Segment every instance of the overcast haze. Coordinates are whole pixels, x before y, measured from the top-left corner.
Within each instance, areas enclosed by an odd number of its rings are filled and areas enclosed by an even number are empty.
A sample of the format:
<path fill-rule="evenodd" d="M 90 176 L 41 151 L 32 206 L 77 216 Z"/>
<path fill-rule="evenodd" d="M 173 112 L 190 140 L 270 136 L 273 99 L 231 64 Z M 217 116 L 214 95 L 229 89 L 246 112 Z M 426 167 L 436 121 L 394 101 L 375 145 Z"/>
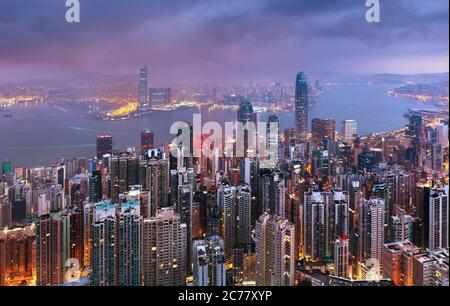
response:
<path fill-rule="evenodd" d="M 448 0 L 381 0 L 381 24 L 367 23 L 365 19 L 365 0 L 142 0 L 81 0 L 81 22 L 77 24 L 65 23 L 65 0 L 0 0 L 0 83 L 39 77 L 63 77 L 88 72 L 98 72 L 106 74 L 133 74 L 141 64 L 149 66 L 150 78 L 157 82 L 180 81 L 237 81 L 282 80 L 291 79 L 296 70 L 319 71 L 336 71 L 367 74 L 384 72 L 401 73 L 448 72 L 449 57 L 448 24 Z"/>

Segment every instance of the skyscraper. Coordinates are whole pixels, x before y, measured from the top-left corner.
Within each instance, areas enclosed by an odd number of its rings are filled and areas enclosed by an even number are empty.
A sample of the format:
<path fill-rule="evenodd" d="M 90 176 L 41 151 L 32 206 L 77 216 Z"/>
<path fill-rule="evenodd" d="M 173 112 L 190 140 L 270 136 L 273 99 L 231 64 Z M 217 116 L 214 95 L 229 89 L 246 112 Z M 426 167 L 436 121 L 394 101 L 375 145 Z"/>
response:
<path fill-rule="evenodd" d="M 256 286 L 291 286 L 294 284 L 295 260 L 295 236 L 294 225 L 284 218 L 279 216 L 272 215 L 265 213 L 259 219 L 256 223 L 255 233 L 256 247 Z"/>
<path fill-rule="evenodd" d="M 341 126 L 341 135 L 344 141 L 345 142 L 350 145 L 353 143 L 354 136 L 357 134 L 357 122 L 354 120 L 343 120 Z"/>
<path fill-rule="evenodd" d="M 83 229 L 84 235 L 83 233 L 84 245 L 84 267 L 92 267 L 92 238 L 94 218 L 94 211 L 96 204 L 92 203 L 85 203 L 83 207 Z"/>
<path fill-rule="evenodd" d="M 431 186 L 427 183 L 423 183 L 419 182 L 415 189 L 413 201 L 414 201 L 416 210 L 414 216 L 417 218 L 415 224 L 414 241 L 413 239 L 414 244 L 424 249 L 429 248 L 430 243 L 429 239 L 430 235 L 430 211 L 431 205 L 429 204 L 431 197 Z"/>
<path fill-rule="evenodd" d="M 135 155 L 126 154 L 122 154 L 119 156 L 115 156 L 110 159 L 110 163 L 109 167 L 110 171 L 111 185 L 110 196 L 113 202 L 118 203 L 119 199 L 119 195 L 124 193 L 128 191 L 129 187 L 137 184 L 138 180 L 138 161 Z"/>
<path fill-rule="evenodd" d="M 422 166 L 422 154 L 424 150 L 425 136 L 425 128 L 423 123 L 423 119 L 421 115 L 414 115 L 411 116 L 409 125 L 407 127 L 406 134 L 411 140 L 411 145 L 413 153 L 412 161 L 415 166 Z"/>
<path fill-rule="evenodd" d="M 89 202 L 91 203 L 95 203 L 101 201 L 103 195 L 102 188 L 102 176 L 100 171 L 96 170 L 94 170 L 89 178 Z"/>
<path fill-rule="evenodd" d="M 206 249 L 206 244 L 204 240 L 195 240 L 192 247 L 193 253 L 192 257 L 193 265 L 193 282 L 194 286 L 208 286 L 210 282 L 209 277 L 209 256 Z"/>
<path fill-rule="evenodd" d="M 94 286 L 112 286 L 116 285 L 116 261 L 115 256 L 116 252 L 115 248 L 116 242 L 116 219 L 115 215 L 116 211 L 116 207 L 107 202 L 95 206 L 94 211 L 95 219 L 93 219 L 92 228 L 92 248 L 91 253 L 92 275 L 92 281 Z"/>
<path fill-rule="evenodd" d="M 286 214 L 286 192 L 285 181 L 283 177 L 281 172 L 277 171 L 271 171 L 263 174 L 260 180 L 260 194 L 257 196 L 260 197 L 259 202 L 261 206 L 258 212 L 260 216 L 264 212 L 271 214 L 275 214 L 284 217 Z"/>
<path fill-rule="evenodd" d="M 348 194 L 339 190 L 331 190 L 324 192 L 306 192 L 304 196 L 303 215 L 303 256 L 307 259 L 313 261 L 324 261 L 332 258 L 334 245 L 335 241 L 339 236 L 348 235 Z"/>
<path fill-rule="evenodd" d="M 82 271 L 84 268 L 84 242 L 83 219 L 83 210 L 80 208 L 74 206 L 67 209 L 64 212 L 65 217 L 68 218 L 69 226 L 69 235 L 68 233 L 69 241 L 69 255 L 70 261 L 65 264 L 65 268 L 71 267 L 75 267 L 74 260 L 76 260 L 76 264 Z M 69 277 L 73 277 L 75 274 L 73 273 L 78 273 L 80 271 L 72 271 Z"/>
<path fill-rule="evenodd" d="M 97 160 L 101 160 L 104 154 L 112 154 L 112 136 L 107 134 L 102 134 L 97 137 L 97 151 L 96 149 L 97 155 Z"/>
<path fill-rule="evenodd" d="M 424 155 L 422 159 L 423 165 L 427 170 L 431 170 L 438 175 L 442 172 L 444 163 L 444 145 L 441 143 L 440 138 L 441 131 L 437 128 L 434 128 L 428 125 L 425 129 L 425 136 L 426 141 L 424 144 Z"/>
<path fill-rule="evenodd" d="M 250 188 L 246 185 L 238 187 L 237 194 L 237 220 L 236 239 L 236 243 L 240 244 L 247 243 L 251 243 L 251 195 Z"/>
<path fill-rule="evenodd" d="M 297 136 L 297 143 L 304 143 L 307 141 L 308 131 L 308 119 L 309 97 L 309 81 L 308 76 L 304 71 L 298 73 L 296 77 L 295 94 L 295 117 Z"/>
<path fill-rule="evenodd" d="M 334 274 L 338 277 L 348 278 L 349 276 L 349 238 L 346 235 L 340 236 L 336 240 L 334 244 Z"/>
<path fill-rule="evenodd" d="M 399 242 L 408 240 L 413 242 L 413 222 L 414 218 L 410 215 L 406 214 L 403 209 L 398 209 L 398 213 L 396 216 L 392 216 L 391 219 L 390 229 L 391 233 L 390 242 Z"/>
<path fill-rule="evenodd" d="M 381 267 L 382 253 L 384 242 L 384 216 L 385 212 L 383 199 L 374 199 L 368 200 L 362 199 L 360 204 L 359 217 L 359 262 L 364 265 L 367 260 L 377 260 Z"/>
<path fill-rule="evenodd" d="M 332 161 L 330 161 L 330 156 L 328 150 L 320 149 L 321 150 L 316 150 L 312 152 L 311 165 L 311 171 L 312 175 L 325 182 L 327 182 L 328 178 L 331 174 L 332 169 L 330 169 L 330 166 L 332 166 Z"/>
<path fill-rule="evenodd" d="M 180 217 L 180 222 L 186 224 L 186 250 L 184 251 L 187 255 L 186 261 L 187 267 L 187 271 L 190 271 L 191 263 L 191 257 L 192 253 L 191 251 L 193 234 L 192 229 L 193 231 L 193 189 L 191 184 L 186 183 L 178 186 L 178 197 L 176 205 L 176 212 Z"/>
<path fill-rule="evenodd" d="M 261 168 L 266 168 L 273 169 L 277 166 L 278 162 L 279 138 L 279 120 L 278 116 L 274 115 L 270 115 L 267 122 L 266 131 L 266 150 L 262 151 L 260 147 L 258 152 L 263 153 L 263 157 L 261 161 Z M 259 138 L 263 137 L 260 132 Z"/>
<path fill-rule="evenodd" d="M 120 286 L 141 286 L 141 280 L 142 256 L 141 248 L 142 246 L 142 223 L 143 221 L 138 210 L 133 207 L 135 203 L 124 208 L 122 203 L 122 209 L 119 216 L 118 251 L 117 258 L 118 256 L 118 267 L 119 273 L 117 277 L 117 284 Z"/>
<path fill-rule="evenodd" d="M 448 248 L 448 237 L 449 233 L 448 228 L 448 209 L 449 205 L 448 190 L 448 185 L 445 185 L 445 187 L 441 189 L 432 189 L 431 191 L 429 203 L 429 248 L 431 251 L 442 248 Z"/>
<path fill-rule="evenodd" d="M 172 89 L 169 87 L 162 87 L 156 88 L 152 87 L 154 88 L 150 88 L 149 99 L 153 106 L 154 105 L 170 103 L 171 101 L 171 95 Z"/>
<path fill-rule="evenodd" d="M 335 120 L 331 119 L 325 119 L 313 118 L 312 121 L 311 134 L 311 138 L 312 142 L 318 145 L 323 145 L 324 141 L 327 140 L 334 142 L 335 140 L 335 136 L 336 124 Z M 326 146 L 325 149 L 327 148 Z"/>
<path fill-rule="evenodd" d="M 193 241 L 193 248 L 192 246 L 193 254 L 192 256 L 193 260 L 193 278 L 195 286 L 226 286 L 226 263 L 223 250 L 224 242 L 219 236 L 213 236 L 203 239 L 197 239 Z"/>
<path fill-rule="evenodd" d="M 92 233 L 92 278 L 94 286 L 137 286 L 141 285 L 142 254 L 142 235 L 143 221 L 140 215 L 140 204 L 131 200 L 118 204 L 114 204 L 110 202 L 102 202 L 95 207 L 93 228 Z"/>
<path fill-rule="evenodd" d="M 141 106 L 148 103 L 148 67 L 144 66 L 140 68 L 139 78 L 138 91 L 138 100 Z"/>
<path fill-rule="evenodd" d="M 141 132 L 141 153 L 144 154 L 148 152 L 148 150 L 153 149 L 154 143 L 154 134 L 149 129 L 145 129 L 145 130 Z"/>
<path fill-rule="evenodd" d="M 2 170 L 1 172 L 2 176 L 3 176 L 8 173 L 12 172 L 12 165 L 10 161 L 5 160 L 2 164 Z"/>
<path fill-rule="evenodd" d="M 256 129 L 254 113 L 252 104 L 248 98 L 242 98 L 237 114 L 237 122 L 241 124 L 238 125 L 236 139 L 237 137 L 236 147 L 236 151 L 235 153 L 236 157 L 244 157 L 249 156 L 252 154 L 256 154 L 256 146 L 254 145 L 256 142 Z M 249 152 L 249 149 L 252 150 L 253 153 Z"/>
<path fill-rule="evenodd" d="M 64 283 L 65 264 L 70 255 L 69 242 L 69 218 L 60 213 L 56 214 L 42 216 L 36 226 L 36 261 L 37 285 L 43 286 L 50 285 L 60 285 Z"/>
<path fill-rule="evenodd" d="M 254 285 L 256 282 L 256 263 L 255 242 L 245 244 L 240 244 L 236 245 L 234 249 L 233 264 L 233 285 Z"/>
<path fill-rule="evenodd" d="M 157 211 L 156 216 L 149 219 L 144 220 L 143 247 L 143 280 L 145 286 L 182 286 L 186 284 L 186 224 L 180 222 L 180 216 L 174 212 L 172 208 L 164 208 Z"/>
<path fill-rule="evenodd" d="M 224 240 L 224 246 L 225 258 L 228 263 L 232 263 L 233 248 L 236 240 L 236 207 L 235 209 L 237 191 L 236 187 L 227 185 L 220 185 L 217 191 L 217 205 L 219 209 L 220 215 L 220 235 Z"/>
<path fill-rule="evenodd" d="M 147 161 L 145 169 L 145 188 L 143 189 L 150 191 L 150 212 L 152 216 L 155 214 L 158 209 L 168 206 L 167 203 L 169 191 L 169 167 L 168 160 L 163 158 L 159 158 L 153 157 Z"/>
<path fill-rule="evenodd" d="M 436 125 L 438 140 L 442 145 L 445 149 L 446 148 L 449 146 L 449 138 L 448 136 L 449 132 L 449 128 L 448 123 L 441 122 Z"/>
<path fill-rule="evenodd" d="M 0 230 L 0 286 L 30 284 L 35 276 L 35 251 L 34 244 L 36 240 L 35 224 L 23 227 L 17 227 L 13 229 L 4 229 Z"/>
<path fill-rule="evenodd" d="M 389 229 L 387 228 L 390 222 L 390 218 L 391 210 L 390 205 L 391 201 L 392 193 L 387 183 L 382 183 L 380 184 L 375 184 L 372 189 L 371 194 L 371 198 L 378 199 L 382 199 L 384 202 L 384 208 L 385 210 L 384 214 L 385 218 L 384 222 L 386 229 Z M 385 233 L 385 238 L 388 238 L 389 232 L 390 231 L 386 230 Z"/>

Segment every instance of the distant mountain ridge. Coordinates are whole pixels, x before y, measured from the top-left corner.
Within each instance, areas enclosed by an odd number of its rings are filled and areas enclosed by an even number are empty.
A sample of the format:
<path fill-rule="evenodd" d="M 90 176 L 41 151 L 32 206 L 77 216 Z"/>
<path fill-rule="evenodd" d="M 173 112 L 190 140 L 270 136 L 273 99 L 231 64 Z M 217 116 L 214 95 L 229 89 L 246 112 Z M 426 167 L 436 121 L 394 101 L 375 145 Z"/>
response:
<path fill-rule="evenodd" d="M 449 72 L 435 73 L 402 74 L 386 73 L 363 75 L 335 72 L 318 72 L 313 74 L 314 77 L 320 80 L 322 84 L 327 83 L 343 83 L 347 84 L 358 83 L 388 84 L 401 84 L 406 82 L 423 83 L 432 83 L 449 82 Z"/>
<path fill-rule="evenodd" d="M 321 84 L 331 83 L 336 84 L 360 84 L 364 83 L 383 84 L 401 84 L 406 82 L 423 83 L 437 83 L 449 81 L 449 72 L 437 73 L 400 74 L 386 73 L 363 75 L 330 71 L 326 72 L 310 72 L 310 80 L 320 80 Z M 132 84 L 137 83 L 137 75 L 110 75 L 99 73 L 85 73 L 74 76 L 65 78 L 38 78 L 30 79 L 26 81 L 7 84 L 1 84 L 0 88 L 11 86 L 25 86 L 34 87 L 43 86 L 49 88 L 55 87 L 58 88 L 74 85 L 82 86 L 97 85 L 105 85 L 113 83 L 128 83 Z"/>

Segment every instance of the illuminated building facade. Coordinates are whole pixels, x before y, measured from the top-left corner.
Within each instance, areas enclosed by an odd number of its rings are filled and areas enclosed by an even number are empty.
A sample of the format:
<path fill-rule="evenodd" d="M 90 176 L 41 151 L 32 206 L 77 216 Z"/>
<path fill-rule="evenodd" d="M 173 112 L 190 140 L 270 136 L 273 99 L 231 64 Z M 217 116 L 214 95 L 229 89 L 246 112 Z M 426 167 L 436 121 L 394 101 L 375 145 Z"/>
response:
<path fill-rule="evenodd" d="M 107 134 L 102 134 L 97 137 L 97 147 L 96 151 L 97 153 L 96 155 L 98 160 L 102 160 L 103 155 L 108 154 L 112 155 L 112 147 L 113 145 L 112 140 L 112 136 Z"/>
<path fill-rule="evenodd" d="M 310 92 L 309 83 L 309 79 L 307 73 L 303 72 L 298 73 L 296 77 L 295 88 L 295 118 L 296 128 L 297 136 L 296 134 L 297 142 L 302 143 L 306 143 L 308 136 L 308 115 Z"/>
<path fill-rule="evenodd" d="M 186 249 L 186 236 L 187 232 L 186 224 L 180 222 L 180 216 L 174 212 L 172 208 L 163 208 L 157 212 L 155 217 L 144 220 L 143 231 L 143 282 L 145 286 L 184 286 L 186 283 L 186 264 L 187 258 Z"/>
<path fill-rule="evenodd" d="M 256 286 L 291 286 L 294 284 L 295 272 L 295 236 L 294 225 L 287 220 L 279 216 L 267 214 L 261 216 L 256 223 L 255 233 L 256 247 Z"/>

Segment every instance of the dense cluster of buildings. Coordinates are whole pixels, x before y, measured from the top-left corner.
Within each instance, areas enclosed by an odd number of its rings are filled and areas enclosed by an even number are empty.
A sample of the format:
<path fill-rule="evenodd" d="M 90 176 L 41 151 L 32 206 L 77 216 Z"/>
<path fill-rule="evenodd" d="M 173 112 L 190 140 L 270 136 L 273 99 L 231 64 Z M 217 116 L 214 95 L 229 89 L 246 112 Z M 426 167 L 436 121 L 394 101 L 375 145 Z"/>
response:
<path fill-rule="evenodd" d="M 244 133 L 245 156 L 173 154 L 184 150 L 175 144 L 155 146 L 153 131 L 141 131 L 141 147 L 122 151 L 113 149 L 113 135 L 98 135 L 96 157 L 64 159 L 51 166 L 33 168 L 13 167 L 9 162 L 3 162 L 0 183 L 0 285 L 35 285 L 87 284 L 95 286 L 192 286 L 259 285 L 289 286 L 302 284 L 359 286 L 373 284 L 405 286 L 431 286 L 448 285 L 448 122 L 430 122 L 414 115 L 402 131 L 364 136 L 358 135 L 356 120 L 344 120 L 338 133 L 334 119 L 313 118 L 310 131 L 308 112 L 311 85 L 305 72 L 297 74 L 295 88 L 295 127 L 280 132 L 269 123 L 279 123 L 276 115 L 270 116 L 266 129 L 254 131 L 261 137 L 276 131 L 276 140 L 271 140 L 278 150 L 275 161 L 266 162 L 248 149 L 251 135 Z M 246 124 L 256 120 L 250 100 L 242 97 L 236 121 Z M 141 104 L 148 103 L 147 70 L 143 67 L 140 72 L 139 97 Z"/>

